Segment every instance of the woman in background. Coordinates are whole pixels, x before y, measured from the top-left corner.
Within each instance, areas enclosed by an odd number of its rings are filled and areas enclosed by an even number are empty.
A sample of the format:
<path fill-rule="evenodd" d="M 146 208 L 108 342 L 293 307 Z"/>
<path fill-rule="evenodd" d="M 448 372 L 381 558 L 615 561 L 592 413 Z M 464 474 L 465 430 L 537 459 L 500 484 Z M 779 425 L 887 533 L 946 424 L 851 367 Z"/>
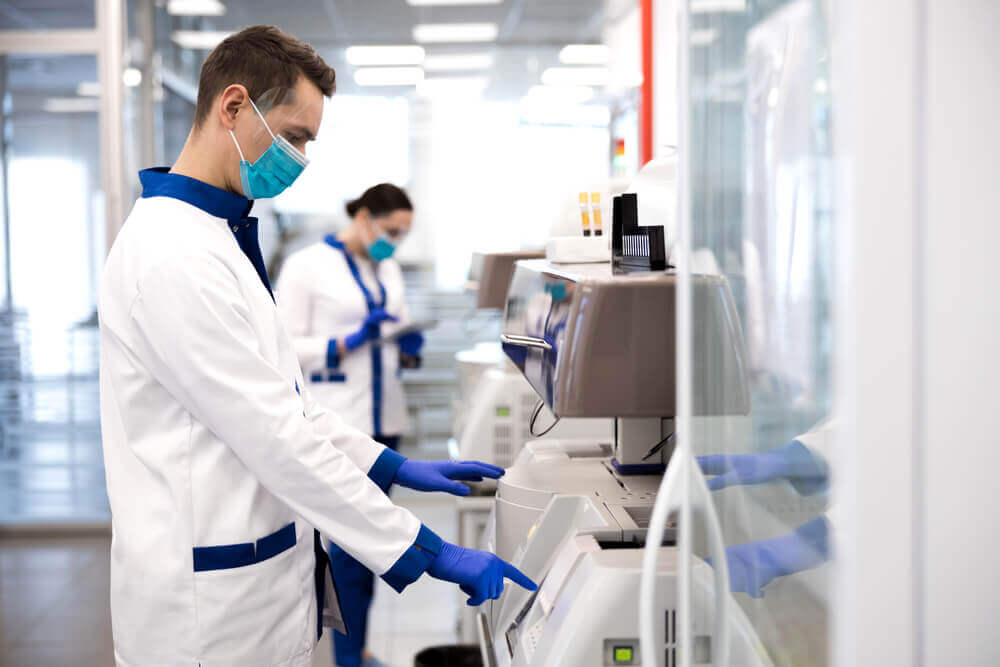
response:
<path fill-rule="evenodd" d="M 404 190 L 387 183 L 373 186 L 345 206 L 352 223 L 344 230 L 287 257 L 277 284 L 277 306 L 316 401 L 394 451 L 408 427 L 407 407 L 398 368 L 418 366 L 423 339 L 421 333 L 408 333 L 387 344 L 379 340 L 409 323 L 402 272 L 392 255 L 412 227 L 412 205 Z M 383 663 L 365 650 L 368 612 L 373 594 L 374 574 L 332 542 L 329 556 L 349 635 L 334 633 L 335 663 L 342 667 L 384 667 Z"/>

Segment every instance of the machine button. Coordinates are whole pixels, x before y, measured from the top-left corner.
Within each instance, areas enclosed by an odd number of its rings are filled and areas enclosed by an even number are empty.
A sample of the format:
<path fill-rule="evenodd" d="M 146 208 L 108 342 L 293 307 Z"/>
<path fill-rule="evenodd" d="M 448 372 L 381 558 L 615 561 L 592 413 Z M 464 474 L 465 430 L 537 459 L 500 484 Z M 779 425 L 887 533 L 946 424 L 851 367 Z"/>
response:
<path fill-rule="evenodd" d="M 617 664 L 628 665 L 633 664 L 633 648 L 629 646 L 614 646 L 613 653 L 614 663 Z"/>

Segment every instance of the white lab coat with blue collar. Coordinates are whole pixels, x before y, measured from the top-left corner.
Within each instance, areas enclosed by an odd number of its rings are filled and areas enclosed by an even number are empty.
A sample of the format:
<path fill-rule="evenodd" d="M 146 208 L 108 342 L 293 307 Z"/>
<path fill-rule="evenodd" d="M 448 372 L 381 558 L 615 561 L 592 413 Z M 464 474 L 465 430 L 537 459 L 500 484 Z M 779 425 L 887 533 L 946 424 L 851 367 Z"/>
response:
<path fill-rule="evenodd" d="M 336 354 L 336 344 L 359 329 L 369 313 L 368 300 L 397 318 L 397 322 L 386 321 L 380 327 L 383 337 L 409 322 L 402 272 L 397 262 L 389 258 L 376 264 L 369 260 L 350 257 L 333 236 L 288 256 L 278 277 L 276 295 L 279 310 L 306 378 L 317 401 L 340 416 L 349 424 L 371 435 L 404 435 L 409 427 L 405 394 L 399 374 L 399 347 L 394 343 L 375 345 L 368 343 L 341 356 Z"/>
<path fill-rule="evenodd" d="M 241 197 L 163 170 L 142 172 L 144 191 L 110 250 L 100 289 L 102 434 L 113 529 L 111 556 L 111 608 L 116 660 L 119 665 L 311 665 L 318 630 L 314 527 L 399 590 L 421 575 L 441 542 L 409 512 L 392 504 L 384 492 L 403 460 L 319 405 L 309 393 L 266 284 L 250 257 L 261 267 L 255 219 L 245 217 L 250 204 Z"/>

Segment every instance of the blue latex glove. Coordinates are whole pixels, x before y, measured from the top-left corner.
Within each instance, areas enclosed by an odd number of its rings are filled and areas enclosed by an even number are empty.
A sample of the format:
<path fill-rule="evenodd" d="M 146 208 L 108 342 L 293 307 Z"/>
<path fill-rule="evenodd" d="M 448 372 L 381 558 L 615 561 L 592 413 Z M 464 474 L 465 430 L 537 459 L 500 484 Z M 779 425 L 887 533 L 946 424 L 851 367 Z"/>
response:
<path fill-rule="evenodd" d="M 393 482 L 398 485 L 422 491 L 442 491 L 461 496 L 468 496 L 471 492 L 470 487 L 455 480 L 480 482 L 485 478 L 497 479 L 505 473 L 503 468 L 475 461 L 419 461 L 407 459 L 397 470 Z"/>
<path fill-rule="evenodd" d="M 389 314 L 383 309 L 377 308 L 368 315 L 359 330 L 347 336 L 344 340 L 345 347 L 349 350 L 355 350 L 363 344 L 379 337 L 380 329 L 380 324 L 385 321 L 397 321 L 397 318 Z"/>
<path fill-rule="evenodd" d="M 505 577 L 533 592 L 538 586 L 517 569 L 492 553 L 466 548 L 444 542 L 439 553 L 429 566 L 427 573 L 435 578 L 459 584 L 461 590 L 470 596 L 466 603 L 470 606 L 478 606 L 488 599 L 497 599 L 503 591 Z"/>
<path fill-rule="evenodd" d="M 732 592 L 744 592 L 755 598 L 764 597 L 762 589 L 776 578 L 817 567 L 829 559 L 829 529 L 826 517 L 819 517 L 802 525 L 791 534 L 767 540 L 726 547 L 726 557 L 729 570 L 730 588 Z M 705 559 L 710 565 L 712 559 Z"/>
<path fill-rule="evenodd" d="M 411 356 L 419 356 L 421 349 L 424 344 L 424 336 L 419 332 L 412 332 L 399 337 L 398 344 L 400 351 L 404 354 Z"/>
<path fill-rule="evenodd" d="M 779 479 L 788 479 L 801 495 L 810 495 L 826 488 L 828 479 L 828 468 L 820 457 L 815 456 L 797 439 L 774 450 L 757 454 L 700 456 L 696 458 L 705 475 L 718 475 L 707 481 L 708 490 L 715 491 L 734 485 L 749 485 L 765 483 Z"/>

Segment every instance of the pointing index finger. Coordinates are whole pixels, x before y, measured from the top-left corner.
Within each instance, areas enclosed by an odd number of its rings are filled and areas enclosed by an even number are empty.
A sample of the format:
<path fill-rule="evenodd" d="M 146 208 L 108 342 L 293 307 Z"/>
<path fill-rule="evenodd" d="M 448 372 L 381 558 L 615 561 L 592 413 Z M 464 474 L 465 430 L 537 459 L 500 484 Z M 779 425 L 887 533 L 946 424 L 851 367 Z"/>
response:
<path fill-rule="evenodd" d="M 518 584 L 529 591 L 533 591 L 537 589 L 537 585 L 529 578 L 509 563 L 504 562 L 504 576 Z"/>

